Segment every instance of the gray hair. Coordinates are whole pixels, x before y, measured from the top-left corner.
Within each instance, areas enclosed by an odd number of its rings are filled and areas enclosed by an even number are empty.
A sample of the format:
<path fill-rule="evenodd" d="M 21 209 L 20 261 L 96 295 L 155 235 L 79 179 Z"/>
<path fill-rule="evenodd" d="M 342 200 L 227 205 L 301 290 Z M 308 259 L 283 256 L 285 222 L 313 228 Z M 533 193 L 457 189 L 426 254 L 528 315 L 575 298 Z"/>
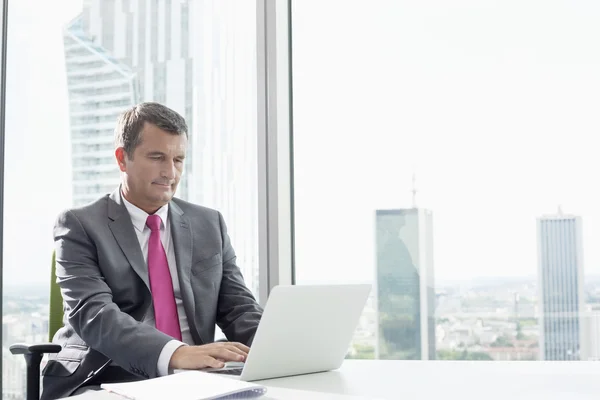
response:
<path fill-rule="evenodd" d="M 153 102 L 145 102 L 134 106 L 125 111 L 119 116 L 115 130 L 115 143 L 117 147 L 123 147 L 128 157 L 132 159 L 135 148 L 141 143 L 141 138 L 140 134 L 145 123 L 152 124 L 163 130 L 176 135 L 188 135 L 188 128 L 184 118 L 179 114 L 173 110 L 161 104 Z"/>

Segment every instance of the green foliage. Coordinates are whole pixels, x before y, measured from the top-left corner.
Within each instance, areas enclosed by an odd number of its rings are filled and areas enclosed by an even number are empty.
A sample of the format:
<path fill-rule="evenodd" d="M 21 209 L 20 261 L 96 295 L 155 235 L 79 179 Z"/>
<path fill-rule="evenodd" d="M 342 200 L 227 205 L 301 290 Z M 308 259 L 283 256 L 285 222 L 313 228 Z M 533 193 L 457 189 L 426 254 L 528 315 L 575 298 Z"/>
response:
<path fill-rule="evenodd" d="M 506 336 L 500 336 L 489 346 L 494 347 L 514 347 L 514 345 L 512 342 L 511 338 Z"/>
<path fill-rule="evenodd" d="M 348 354 L 346 358 L 351 359 L 375 359 L 375 348 L 372 346 L 356 344 L 353 347 L 356 353 L 352 354 Z"/>
<path fill-rule="evenodd" d="M 462 351 L 444 350 L 438 350 L 437 353 L 437 360 L 479 360 L 488 361 L 493 360 L 489 354 L 481 352 L 469 352 L 466 350 Z"/>

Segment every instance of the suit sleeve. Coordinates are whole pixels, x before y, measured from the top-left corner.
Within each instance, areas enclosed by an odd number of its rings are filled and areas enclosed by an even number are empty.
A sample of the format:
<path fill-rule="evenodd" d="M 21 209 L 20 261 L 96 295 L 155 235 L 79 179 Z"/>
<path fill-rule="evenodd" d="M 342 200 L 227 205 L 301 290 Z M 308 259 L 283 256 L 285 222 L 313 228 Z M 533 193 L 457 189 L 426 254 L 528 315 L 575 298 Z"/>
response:
<path fill-rule="evenodd" d="M 113 301 L 111 289 L 106 283 L 98 265 L 97 249 L 79 220 L 73 212 L 67 210 L 58 217 L 54 230 L 56 253 L 56 275 L 66 307 L 65 312 L 69 323 L 84 342 L 92 348 L 102 353 L 130 372 L 149 378 L 158 376 L 157 365 L 161 351 L 172 338 L 148 325 L 139 322 L 129 315 L 121 311 Z"/>
<path fill-rule="evenodd" d="M 219 213 L 219 220 L 223 247 L 222 251 L 223 255 L 223 274 L 220 288 L 217 312 L 217 323 L 220 328 L 227 338 L 229 340 L 243 343 L 247 345 L 251 345 L 262 314 L 262 309 L 255 299 L 252 293 L 246 286 L 242 275 L 240 269 L 236 264 L 236 256 L 228 235 L 225 223 L 221 214 Z"/>

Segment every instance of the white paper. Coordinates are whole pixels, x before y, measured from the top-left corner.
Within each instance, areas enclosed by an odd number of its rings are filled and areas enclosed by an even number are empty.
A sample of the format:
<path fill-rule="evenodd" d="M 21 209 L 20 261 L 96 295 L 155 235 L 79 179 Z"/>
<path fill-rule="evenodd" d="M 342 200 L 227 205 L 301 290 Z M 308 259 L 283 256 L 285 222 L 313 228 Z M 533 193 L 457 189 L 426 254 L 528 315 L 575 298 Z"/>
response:
<path fill-rule="evenodd" d="M 147 380 L 126 383 L 102 384 L 102 388 L 132 400 L 176 399 L 181 400 L 209 400 L 218 399 L 236 393 L 237 396 L 227 398 L 252 398 L 261 396 L 267 391 L 264 386 L 237 380 L 230 379 L 213 374 L 195 371 L 184 372 Z"/>

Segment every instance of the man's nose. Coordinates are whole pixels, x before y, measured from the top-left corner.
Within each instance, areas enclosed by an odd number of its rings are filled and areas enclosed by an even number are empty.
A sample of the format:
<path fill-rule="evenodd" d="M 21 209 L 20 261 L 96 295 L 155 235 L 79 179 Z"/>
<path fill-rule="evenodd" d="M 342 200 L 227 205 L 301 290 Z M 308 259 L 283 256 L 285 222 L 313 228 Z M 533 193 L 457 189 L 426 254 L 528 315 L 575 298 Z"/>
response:
<path fill-rule="evenodd" d="M 177 169 L 174 161 L 172 161 L 166 165 L 162 172 L 162 177 L 167 178 L 170 180 L 174 180 L 177 175 Z"/>

